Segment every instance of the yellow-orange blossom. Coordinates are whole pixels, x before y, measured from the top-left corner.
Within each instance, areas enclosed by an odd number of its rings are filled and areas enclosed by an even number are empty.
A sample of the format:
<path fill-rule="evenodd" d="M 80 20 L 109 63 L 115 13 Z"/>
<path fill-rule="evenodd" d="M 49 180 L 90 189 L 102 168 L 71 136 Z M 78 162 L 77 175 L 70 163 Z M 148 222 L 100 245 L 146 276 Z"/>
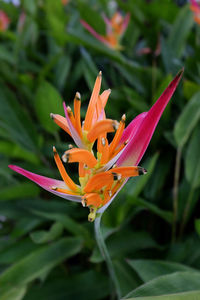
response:
<path fill-rule="evenodd" d="M 126 145 L 127 141 L 120 143 L 125 126 L 125 115 L 123 115 L 120 122 L 110 119 L 106 119 L 104 109 L 111 91 L 110 89 L 106 90 L 101 94 L 100 93 L 102 75 L 101 71 L 97 77 L 91 97 L 86 114 L 85 121 L 81 125 L 80 113 L 81 101 L 80 94 L 76 93 L 74 101 L 74 114 L 69 106 L 65 109 L 69 119 L 63 117 L 52 113 L 51 116 L 55 123 L 71 135 L 69 124 L 69 120 L 75 129 L 84 148 L 71 148 L 64 153 L 61 160 L 54 146 L 53 148 L 54 158 L 62 178 L 69 189 L 55 187 L 51 187 L 58 192 L 74 195 L 82 195 L 82 205 L 90 208 L 89 220 L 91 221 L 95 218 L 96 210 L 107 203 L 119 188 L 127 177 L 132 177 L 144 174 L 146 173 L 145 169 L 137 166 L 121 167 L 112 166 L 114 167 L 107 171 L 104 168 L 108 162 L 112 160 Z M 79 178 L 80 186 L 76 185 L 68 175 L 63 165 L 62 161 L 69 163 L 77 162 L 79 165 Z M 115 131 L 115 135 L 109 144 L 107 134 Z M 93 145 L 97 139 L 97 148 L 96 155 L 94 155 Z"/>

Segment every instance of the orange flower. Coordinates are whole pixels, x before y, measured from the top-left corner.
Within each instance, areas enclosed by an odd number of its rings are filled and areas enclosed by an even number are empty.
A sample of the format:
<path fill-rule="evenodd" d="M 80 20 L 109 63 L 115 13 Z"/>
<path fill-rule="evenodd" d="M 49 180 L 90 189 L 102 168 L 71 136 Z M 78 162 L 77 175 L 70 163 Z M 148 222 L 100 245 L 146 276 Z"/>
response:
<path fill-rule="evenodd" d="M 83 124 L 80 117 L 81 99 L 80 94 L 77 92 L 74 99 L 74 110 L 64 104 L 65 117 L 57 114 L 51 114 L 51 119 L 72 137 L 77 147 L 70 145 L 69 149 L 64 152 L 61 159 L 55 147 L 53 147 L 54 159 L 63 181 L 45 177 L 32 173 L 17 166 L 10 165 L 9 167 L 15 171 L 27 177 L 48 191 L 68 200 L 81 202 L 84 207 L 88 207 L 90 211 L 88 218 L 90 222 L 94 220 L 97 212 L 101 213 L 106 209 L 129 178 L 141 175 L 146 174 L 146 170 L 138 165 L 147 148 L 157 124 L 165 107 L 173 94 L 182 75 L 180 71 L 178 74 L 150 110 L 139 115 L 125 129 L 125 123 L 126 117 L 123 115 L 120 122 L 106 118 L 105 109 L 106 104 L 111 91 L 110 89 L 100 93 L 102 75 L 99 71 L 91 96 Z M 78 163 L 79 186 L 68 175 L 63 163 Z M 107 136 L 114 133 L 112 141 Z"/>
<path fill-rule="evenodd" d="M 7 15 L 4 11 L 0 10 L 0 30 L 1 32 L 6 31 L 6 30 L 8 27 L 10 23 L 10 20 Z"/>
<path fill-rule="evenodd" d="M 105 16 L 103 16 L 104 21 L 106 25 L 106 35 L 104 36 L 100 35 L 87 23 L 83 20 L 81 20 L 81 24 L 96 38 L 103 43 L 109 47 L 115 50 L 119 50 L 123 48 L 121 46 L 119 43 L 128 25 L 130 18 L 130 14 L 126 14 L 125 18 L 118 12 L 116 12 L 110 20 Z"/>

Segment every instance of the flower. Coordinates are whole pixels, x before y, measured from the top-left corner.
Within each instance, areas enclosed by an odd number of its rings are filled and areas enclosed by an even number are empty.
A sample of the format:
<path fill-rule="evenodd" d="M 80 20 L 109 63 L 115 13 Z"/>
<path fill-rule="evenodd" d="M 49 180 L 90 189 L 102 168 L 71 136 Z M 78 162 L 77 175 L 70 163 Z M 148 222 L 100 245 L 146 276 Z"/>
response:
<path fill-rule="evenodd" d="M 190 4 L 190 9 L 193 11 L 194 15 L 194 19 L 196 23 L 200 24 L 200 4 L 195 0 L 190 0 L 191 6 Z"/>
<path fill-rule="evenodd" d="M 0 10 L 0 32 L 1 32 L 5 31 L 8 27 L 10 23 L 10 20 L 7 15 L 4 11 Z"/>
<path fill-rule="evenodd" d="M 119 43 L 125 31 L 126 30 L 130 20 L 130 16 L 129 12 L 124 18 L 121 13 L 117 12 L 111 17 L 113 18 L 109 19 L 104 15 L 103 16 L 104 21 L 106 25 L 106 34 L 107 35 L 103 36 L 99 34 L 87 23 L 83 20 L 80 21 L 83 26 L 97 39 L 112 49 L 117 50 L 123 49 Z"/>
<path fill-rule="evenodd" d="M 101 72 L 97 76 L 86 113 L 85 120 L 82 125 L 80 117 L 81 97 L 79 93 L 76 93 L 74 101 L 74 112 L 64 104 L 65 117 L 57 114 L 51 114 L 52 120 L 72 137 L 77 147 L 70 145 L 69 150 L 65 151 L 61 159 L 54 146 L 53 149 L 55 162 L 62 178 L 62 181 L 45 177 L 32 173 L 17 166 L 11 165 L 9 167 L 33 181 L 46 190 L 68 200 L 82 202 L 83 207 L 89 207 L 90 211 L 88 218 L 90 222 L 94 220 L 97 212 L 101 213 L 106 209 L 129 178 L 144 174 L 146 170 L 138 165 L 144 154 L 150 141 L 157 124 L 166 106 L 173 94 L 177 86 L 182 75 L 183 71 L 180 71 L 166 89 L 157 101 L 148 112 L 144 112 L 140 114 L 125 128 L 125 115 L 123 115 L 119 123 L 115 120 L 106 118 L 105 109 L 106 104 L 111 91 L 110 89 L 100 92 L 102 76 Z M 78 163 L 79 167 L 79 186 L 69 177 L 63 163 Z M 110 144 L 107 137 L 110 132 L 115 132 L 114 136 Z M 97 143 L 97 150 L 93 149 Z"/>

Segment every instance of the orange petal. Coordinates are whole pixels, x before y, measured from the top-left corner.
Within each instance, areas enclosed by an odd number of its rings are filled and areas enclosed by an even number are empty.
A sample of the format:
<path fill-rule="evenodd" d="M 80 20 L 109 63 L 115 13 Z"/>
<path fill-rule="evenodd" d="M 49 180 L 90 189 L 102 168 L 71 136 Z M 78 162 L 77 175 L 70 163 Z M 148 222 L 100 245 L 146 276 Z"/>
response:
<path fill-rule="evenodd" d="M 105 165 L 108 162 L 109 158 L 109 146 L 107 138 L 104 136 L 100 136 L 98 140 L 97 146 L 98 152 L 102 154 L 100 163 L 101 165 Z"/>
<path fill-rule="evenodd" d="M 54 190 L 58 192 L 65 193 L 63 194 L 75 195 L 79 196 L 79 194 L 75 192 L 65 189 L 54 187 L 52 187 L 52 190 Z"/>
<path fill-rule="evenodd" d="M 88 133 L 87 135 L 87 139 L 92 143 L 93 142 L 101 135 L 103 135 L 109 132 L 113 132 L 117 129 L 118 125 L 117 121 L 112 120 L 110 119 L 106 119 L 96 122 L 95 124 L 92 128 Z"/>
<path fill-rule="evenodd" d="M 90 100 L 86 114 L 84 125 L 84 129 L 87 131 L 89 131 L 91 127 L 93 118 L 93 115 L 95 110 L 96 102 L 97 102 L 100 90 L 102 77 L 102 72 L 100 71 L 96 79 L 95 83 Z"/>
<path fill-rule="evenodd" d="M 55 147 L 53 147 L 54 157 L 55 161 L 60 173 L 62 178 L 68 187 L 73 191 L 77 191 L 77 186 L 72 180 L 67 173 L 59 156 Z"/>
<path fill-rule="evenodd" d="M 55 114 L 51 113 L 50 115 L 53 121 L 60 127 L 65 131 L 71 136 L 71 135 L 68 125 L 66 118 L 58 114 Z"/>
<path fill-rule="evenodd" d="M 74 103 L 74 113 L 75 123 L 75 127 L 80 136 L 81 138 L 82 136 L 81 119 L 80 114 L 81 102 L 81 98 L 80 93 L 77 92 L 75 96 Z"/>
<path fill-rule="evenodd" d="M 71 106 L 67 106 L 67 112 L 72 124 L 73 124 L 74 127 L 76 127 L 76 123 L 75 120 L 74 115 L 70 107 Z"/>
<path fill-rule="evenodd" d="M 116 167 L 106 172 L 112 173 L 115 172 L 113 173 L 119 174 L 123 177 L 133 177 L 143 175 L 147 173 L 147 171 L 143 168 L 138 166 L 135 166 L 131 167 Z"/>
<path fill-rule="evenodd" d="M 95 193 L 87 193 L 89 194 L 85 194 L 82 198 L 82 202 L 83 206 L 91 206 L 91 205 L 97 208 L 101 206 L 102 205 L 102 201 L 103 201 L 101 197 L 100 198 L 99 194 Z"/>
<path fill-rule="evenodd" d="M 86 164 L 89 168 L 94 168 L 98 162 L 92 153 L 87 150 L 83 149 L 75 148 L 68 150 L 63 154 L 62 158 L 64 162 L 73 163 L 73 162 L 77 162 Z"/>
<path fill-rule="evenodd" d="M 118 143 L 119 143 L 123 133 L 124 127 L 125 129 L 125 123 L 126 117 L 127 116 L 123 115 L 120 122 L 119 126 L 111 143 L 109 147 L 111 157 L 112 155 L 115 150 L 115 149 L 118 145 Z"/>
<path fill-rule="evenodd" d="M 103 187 L 108 185 L 114 182 L 115 179 L 118 179 L 115 176 L 115 174 L 106 172 L 102 172 L 102 173 L 97 174 L 92 177 L 89 180 L 84 189 L 84 192 L 89 193 L 89 192 L 98 191 L 103 188 Z"/>

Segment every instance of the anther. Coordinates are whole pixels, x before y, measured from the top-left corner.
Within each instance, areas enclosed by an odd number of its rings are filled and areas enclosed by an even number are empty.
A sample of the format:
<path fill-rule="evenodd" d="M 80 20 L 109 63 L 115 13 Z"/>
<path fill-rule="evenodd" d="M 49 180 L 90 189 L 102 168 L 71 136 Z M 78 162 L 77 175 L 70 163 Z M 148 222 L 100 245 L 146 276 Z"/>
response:
<path fill-rule="evenodd" d="M 57 187 L 53 186 L 50 188 L 55 191 L 57 190 Z"/>
<path fill-rule="evenodd" d="M 113 121 L 113 124 L 112 125 L 114 130 L 117 130 L 119 126 L 119 123 L 117 121 Z"/>
<path fill-rule="evenodd" d="M 57 153 L 57 151 L 54 145 L 53 148 L 53 152 L 56 153 Z"/>
<path fill-rule="evenodd" d="M 71 145 L 70 143 L 68 146 L 69 149 L 72 149 L 73 147 L 72 143 Z"/>
<path fill-rule="evenodd" d="M 108 193 L 111 198 L 112 195 L 112 191 L 110 190 L 109 189 Z"/>
<path fill-rule="evenodd" d="M 87 201 L 84 197 L 81 202 L 83 207 L 86 207 L 87 205 Z"/>
<path fill-rule="evenodd" d="M 123 122 L 127 121 L 126 120 L 126 116 L 127 115 L 123 114 L 121 120 Z"/>
<path fill-rule="evenodd" d="M 102 71 L 100 71 L 98 75 L 99 77 L 102 76 Z"/>
<path fill-rule="evenodd" d="M 68 153 L 64 153 L 62 156 L 62 158 L 63 162 L 67 163 L 69 159 L 69 154 Z"/>
<path fill-rule="evenodd" d="M 69 115 L 73 112 L 72 111 L 70 107 L 71 106 L 67 106 L 67 111 Z"/>
<path fill-rule="evenodd" d="M 102 146 L 105 146 L 106 145 L 106 141 L 105 138 L 102 138 L 101 140 Z"/>
<path fill-rule="evenodd" d="M 79 101 L 81 100 L 81 96 L 79 92 L 78 93 L 77 91 L 75 96 L 76 100 L 80 100 Z"/>
<path fill-rule="evenodd" d="M 147 174 L 147 170 L 141 167 L 138 167 L 138 170 L 139 176 L 142 175 Z"/>
<path fill-rule="evenodd" d="M 122 174 L 118 174 L 114 172 L 112 172 L 113 178 L 115 181 L 118 180 L 120 180 L 122 176 L 120 175 Z"/>

